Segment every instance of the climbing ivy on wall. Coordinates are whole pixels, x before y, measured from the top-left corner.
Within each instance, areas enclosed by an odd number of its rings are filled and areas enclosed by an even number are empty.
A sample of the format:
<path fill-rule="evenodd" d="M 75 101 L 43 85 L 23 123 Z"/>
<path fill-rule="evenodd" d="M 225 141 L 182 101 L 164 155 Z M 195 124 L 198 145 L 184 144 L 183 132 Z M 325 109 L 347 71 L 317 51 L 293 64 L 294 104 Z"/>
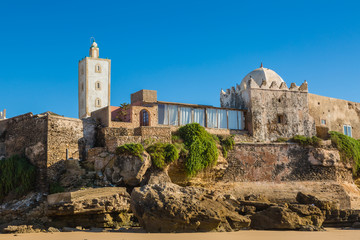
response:
<path fill-rule="evenodd" d="M 0 200 L 2 199 L 11 192 L 13 192 L 20 196 L 34 189 L 36 178 L 36 167 L 31 164 L 27 159 L 14 155 L 14 156 L 1 160 L 0 161 Z"/>

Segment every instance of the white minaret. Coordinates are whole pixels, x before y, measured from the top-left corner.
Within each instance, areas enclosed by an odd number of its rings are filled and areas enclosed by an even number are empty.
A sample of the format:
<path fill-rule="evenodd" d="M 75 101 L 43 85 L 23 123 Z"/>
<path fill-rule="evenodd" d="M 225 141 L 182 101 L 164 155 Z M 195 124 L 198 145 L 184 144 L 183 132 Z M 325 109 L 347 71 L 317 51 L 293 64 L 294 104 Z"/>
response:
<path fill-rule="evenodd" d="M 79 117 L 80 119 L 85 118 L 90 116 L 93 111 L 103 108 L 110 105 L 110 85 L 111 63 L 111 59 L 103 59 L 99 58 L 99 49 L 96 42 L 94 40 L 89 51 L 90 57 L 86 57 L 79 61 L 78 85 Z"/>

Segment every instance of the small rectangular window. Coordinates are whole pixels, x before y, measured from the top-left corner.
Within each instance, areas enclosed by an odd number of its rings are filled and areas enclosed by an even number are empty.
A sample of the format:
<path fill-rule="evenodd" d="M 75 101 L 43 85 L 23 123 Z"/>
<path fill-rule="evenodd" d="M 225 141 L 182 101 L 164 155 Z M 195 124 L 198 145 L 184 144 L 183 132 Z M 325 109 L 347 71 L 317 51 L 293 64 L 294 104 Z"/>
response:
<path fill-rule="evenodd" d="M 352 137 L 352 127 L 349 125 L 345 125 L 343 126 L 344 134 L 345 135 Z"/>
<path fill-rule="evenodd" d="M 277 115 L 277 123 L 282 124 L 284 124 L 285 120 L 284 119 L 284 115 Z"/>
<path fill-rule="evenodd" d="M 321 123 L 322 125 L 326 125 L 326 120 L 325 119 L 321 119 Z"/>

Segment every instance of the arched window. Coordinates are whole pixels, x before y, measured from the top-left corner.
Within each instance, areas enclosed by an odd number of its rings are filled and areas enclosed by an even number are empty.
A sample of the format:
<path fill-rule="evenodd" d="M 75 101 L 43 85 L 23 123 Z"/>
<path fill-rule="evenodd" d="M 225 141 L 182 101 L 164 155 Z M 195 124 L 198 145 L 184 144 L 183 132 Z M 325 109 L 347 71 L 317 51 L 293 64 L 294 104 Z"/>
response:
<path fill-rule="evenodd" d="M 95 84 L 95 89 L 97 90 L 101 90 L 101 82 L 99 81 L 98 80 Z"/>
<path fill-rule="evenodd" d="M 95 101 L 95 107 L 101 107 L 101 99 L 97 98 Z"/>
<path fill-rule="evenodd" d="M 149 126 L 149 115 L 148 111 L 144 109 L 144 111 L 143 109 L 140 113 L 140 126 Z"/>
<path fill-rule="evenodd" d="M 95 67 L 95 72 L 97 73 L 101 73 L 101 65 L 100 64 L 96 64 Z"/>

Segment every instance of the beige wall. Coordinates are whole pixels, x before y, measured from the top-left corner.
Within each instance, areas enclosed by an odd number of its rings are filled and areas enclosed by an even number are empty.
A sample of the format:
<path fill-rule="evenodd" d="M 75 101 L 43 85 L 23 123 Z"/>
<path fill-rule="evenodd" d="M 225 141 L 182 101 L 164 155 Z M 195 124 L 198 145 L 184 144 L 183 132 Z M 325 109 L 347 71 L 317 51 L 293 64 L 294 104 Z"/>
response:
<path fill-rule="evenodd" d="M 268 89 L 252 88 L 250 91 L 250 106 L 248 118 L 249 130 L 253 137 L 261 141 L 273 141 L 280 137 L 285 137 L 290 138 L 296 135 L 313 136 L 316 134 L 314 120 L 309 116 L 308 99 L 308 93 L 303 91 L 293 90 L 278 90 Z M 279 124 L 279 120 L 278 122 L 279 115 L 282 120 Z"/>
<path fill-rule="evenodd" d="M 352 128 L 352 136 L 357 139 L 360 139 L 360 103 L 357 103 L 344 100 L 321 96 L 313 94 L 309 94 L 309 109 L 310 115 L 314 118 L 318 133 L 318 135 L 321 128 L 327 128 L 331 131 L 336 131 L 344 133 L 343 129 L 343 125 L 350 125 Z M 322 119 L 326 121 L 325 125 L 321 124 Z"/>

